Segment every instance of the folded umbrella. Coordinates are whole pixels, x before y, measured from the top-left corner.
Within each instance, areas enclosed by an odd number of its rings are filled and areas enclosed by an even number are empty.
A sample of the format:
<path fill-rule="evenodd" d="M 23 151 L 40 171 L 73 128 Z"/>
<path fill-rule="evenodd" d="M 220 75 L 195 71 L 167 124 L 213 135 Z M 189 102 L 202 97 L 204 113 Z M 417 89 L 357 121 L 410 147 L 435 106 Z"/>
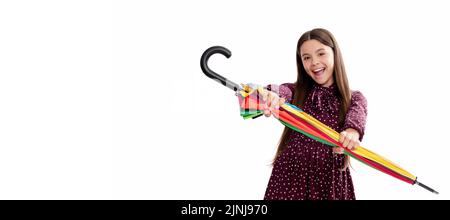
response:
<path fill-rule="evenodd" d="M 353 150 L 345 149 L 339 141 L 339 133 L 303 111 L 303 110 L 289 103 L 285 103 L 273 111 L 273 115 L 283 124 L 291 129 L 301 133 L 308 137 L 332 147 L 339 147 L 344 149 L 344 153 L 361 162 L 369 166 L 405 182 L 411 184 L 416 184 L 424 188 L 433 193 L 438 194 L 435 190 L 417 181 L 417 177 L 413 175 L 399 166 L 385 158 L 359 145 Z M 239 85 L 225 78 L 209 69 L 207 63 L 210 56 L 216 53 L 224 54 L 228 59 L 232 54 L 227 48 L 216 46 L 208 49 L 204 52 L 201 58 L 201 67 L 204 73 L 209 77 L 217 81 L 227 87 L 235 91 L 239 99 L 240 111 L 240 115 L 245 119 L 258 117 L 262 115 L 265 103 L 262 95 L 267 91 L 261 86 L 251 84 Z"/>

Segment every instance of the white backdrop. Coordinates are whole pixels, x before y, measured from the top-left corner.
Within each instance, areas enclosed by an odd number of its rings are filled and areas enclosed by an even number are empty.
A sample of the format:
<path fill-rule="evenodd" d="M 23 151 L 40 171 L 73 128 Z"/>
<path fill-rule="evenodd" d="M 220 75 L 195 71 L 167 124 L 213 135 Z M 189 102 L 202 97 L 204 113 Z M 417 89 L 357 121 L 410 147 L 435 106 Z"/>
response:
<path fill-rule="evenodd" d="M 162 1 L 10 1 L 0 3 L 0 199 L 262 199 L 271 171 L 271 163 L 283 126 L 273 118 L 241 119 L 233 92 L 204 76 L 199 66 L 200 56 L 210 46 L 219 45 L 227 47 L 233 54 L 229 60 L 219 54 L 211 57 L 209 64 L 213 70 L 238 83 L 250 82 L 260 84 L 291 82 L 296 81 L 295 46 L 302 32 L 318 27 L 326 28 L 335 35 L 343 53 L 351 88 L 362 92 L 367 98 L 369 112 L 363 146 L 387 157 L 419 177 L 420 181 L 438 190 L 440 194 L 434 195 L 417 186 L 411 186 L 353 160 L 352 173 L 357 199 L 449 199 L 448 144 L 448 77 L 450 73 L 447 66 L 450 48 L 449 16 L 445 1 L 255 1 L 166 0 Z"/>

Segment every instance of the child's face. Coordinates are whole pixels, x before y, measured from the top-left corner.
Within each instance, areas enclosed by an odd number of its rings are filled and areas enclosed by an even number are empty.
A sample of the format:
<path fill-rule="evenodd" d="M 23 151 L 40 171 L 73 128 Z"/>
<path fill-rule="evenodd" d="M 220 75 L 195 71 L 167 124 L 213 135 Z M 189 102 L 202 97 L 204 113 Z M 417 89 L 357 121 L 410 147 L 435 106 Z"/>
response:
<path fill-rule="evenodd" d="M 334 65 L 334 54 L 332 48 L 323 44 L 317 40 L 308 40 L 303 43 L 300 48 L 300 53 L 302 61 L 304 68 L 309 76 L 318 84 L 322 86 L 328 87 L 332 85 L 334 81 L 333 77 Z"/>

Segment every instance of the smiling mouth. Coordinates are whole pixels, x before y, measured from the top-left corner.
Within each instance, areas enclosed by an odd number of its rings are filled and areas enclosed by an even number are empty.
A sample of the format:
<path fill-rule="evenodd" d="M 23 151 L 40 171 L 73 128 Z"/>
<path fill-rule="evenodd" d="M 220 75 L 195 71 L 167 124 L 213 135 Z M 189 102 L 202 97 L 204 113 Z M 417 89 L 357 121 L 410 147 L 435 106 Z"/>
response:
<path fill-rule="evenodd" d="M 326 68 L 318 68 L 320 69 L 313 70 L 312 73 L 316 76 L 320 76 L 324 73 L 325 69 Z"/>

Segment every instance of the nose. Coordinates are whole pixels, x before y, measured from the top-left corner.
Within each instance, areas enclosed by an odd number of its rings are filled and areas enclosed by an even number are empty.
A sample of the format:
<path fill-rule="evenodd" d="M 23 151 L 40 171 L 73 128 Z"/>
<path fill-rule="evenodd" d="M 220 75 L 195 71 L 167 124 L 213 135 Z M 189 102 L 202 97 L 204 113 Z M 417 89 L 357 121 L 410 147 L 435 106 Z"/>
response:
<path fill-rule="evenodd" d="M 313 57 L 311 59 L 312 63 L 311 61 L 312 66 L 314 66 L 318 64 L 319 64 L 319 59 L 314 57 Z"/>

